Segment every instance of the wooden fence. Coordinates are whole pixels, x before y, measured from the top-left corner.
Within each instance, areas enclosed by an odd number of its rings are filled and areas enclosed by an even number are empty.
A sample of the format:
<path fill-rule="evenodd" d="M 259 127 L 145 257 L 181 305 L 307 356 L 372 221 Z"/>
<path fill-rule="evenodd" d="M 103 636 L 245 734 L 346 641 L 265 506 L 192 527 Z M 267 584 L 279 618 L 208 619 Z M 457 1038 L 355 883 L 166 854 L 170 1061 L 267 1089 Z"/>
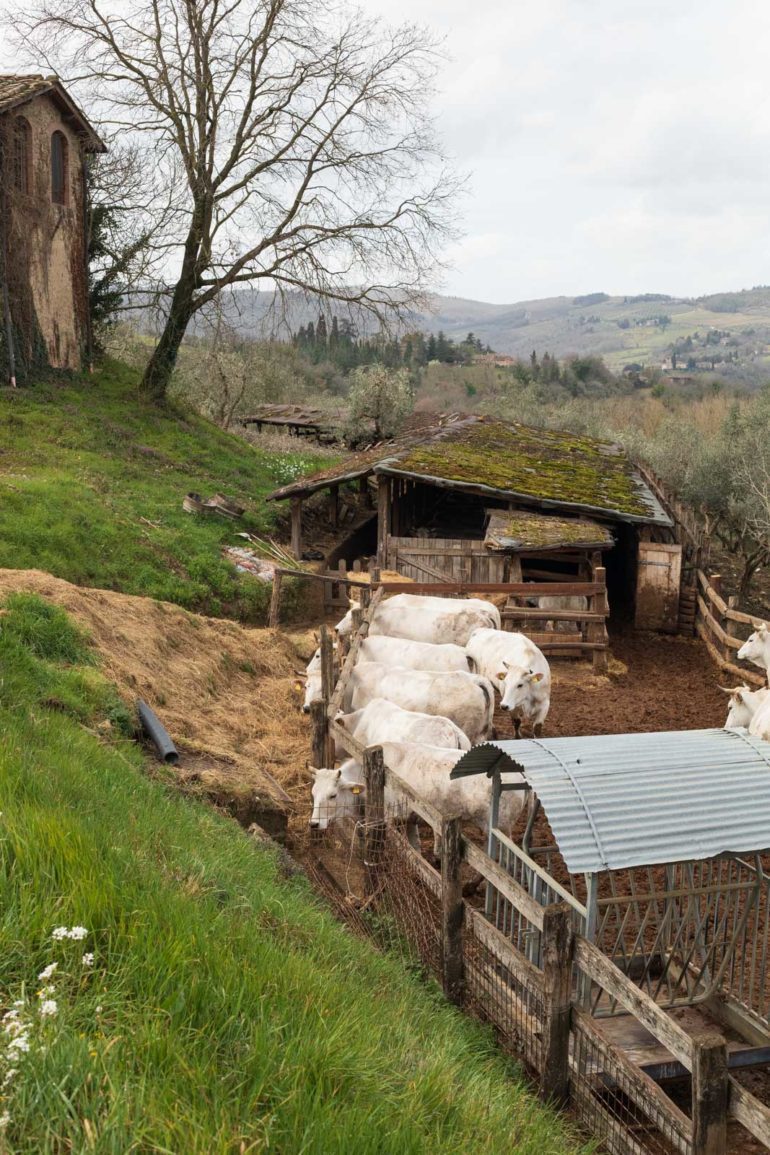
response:
<path fill-rule="evenodd" d="M 721 594 L 721 579 L 719 575 L 708 576 L 701 570 L 697 571 L 698 586 L 696 602 L 696 632 L 704 642 L 711 656 L 720 669 L 737 679 L 739 683 L 746 682 L 759 687 L 767 685 L 767 676 L 762 674 L 757 667 L 737 665 L 737 653 L 750 633 L 764 625 L 770 625 L 764 619 L 736 610 L 737 597 L 729 597 L 726 601 Z"/>
<path fill-rule="evenodd" d="M 361 845 L 366 907 L 386 915 L 439 980 L 449 1000 L 492 1023 L 501 1044 L 526 1062 L 536 1078 L 542 1099 L 569 1107 L 612 1155 L 721 1155 L 725 1152 L 727 1123 L 732 1117 L 770 1150 L 770 1110 L 730 1074 L 725 1039 L 718 1034 L 692 1036 L 581 932 L 576 900 L 558 886 L 533 888 L 464 835 L 458 815 L 444 813 L 417 793 L 385 765 L 382 748 L 364 748 L 334 721 L 374 610 L 388 586 L 378 588 L 354 614 L 354 633 L 336 685 L 333 676 L 333 642 L 325 627 L 321 636 L 324 700 L 313 705 L 314 765 L 334 765 L 335 739 L 362 762 L 366 786 Z M 610 1036 L 605 1019 L 595 1017 L 596 1006 L 618 1007 L 666 1049 L 690 1081 L 689 1110 L 684 1109 Z M 440 853 L 440 871 L 404 835 L 400 822 L 415 813 L 431 830 Z M 461 872 L 464 864 L 481 877 L 487 892 L 483 911 L 463 896 Z M 510 843 L 502 831 L 493 830 L 493 842 Z"/>

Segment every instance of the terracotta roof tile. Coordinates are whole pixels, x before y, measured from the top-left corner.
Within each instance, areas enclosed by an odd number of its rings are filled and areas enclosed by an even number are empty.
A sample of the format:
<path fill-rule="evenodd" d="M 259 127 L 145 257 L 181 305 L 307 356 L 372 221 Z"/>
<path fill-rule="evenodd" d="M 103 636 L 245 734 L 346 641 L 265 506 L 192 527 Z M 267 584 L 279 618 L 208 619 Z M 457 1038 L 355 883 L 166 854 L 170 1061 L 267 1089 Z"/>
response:
<path fill-rule="evenodd" d="M 105 146 L 83 112 L 69 94 L 59 79 L 54 75 L 45 76 L 41 74 L 0 74 L 0 114 L 11 110 L 38 96 L 49 93 L 76 123 L 88 151 L 105 152 Z"/>

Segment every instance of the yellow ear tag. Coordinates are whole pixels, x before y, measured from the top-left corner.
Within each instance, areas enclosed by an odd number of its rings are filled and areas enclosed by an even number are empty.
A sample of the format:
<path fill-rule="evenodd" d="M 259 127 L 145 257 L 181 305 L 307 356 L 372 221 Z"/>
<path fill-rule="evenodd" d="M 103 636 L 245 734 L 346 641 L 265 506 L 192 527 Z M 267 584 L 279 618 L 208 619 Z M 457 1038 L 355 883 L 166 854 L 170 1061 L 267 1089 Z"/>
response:
<path fill-rule="evenodd" d="M 498 673 L 497 678 L 499 680 L 505 680 L 506 675 L 505 672 L 502 672 Z"/>
<path fill-rule="evenodd" d="M 352 789 L 352 793 L 355 794 L 359 794 L 363 791 L 361 786 L 353 786 Z"/>

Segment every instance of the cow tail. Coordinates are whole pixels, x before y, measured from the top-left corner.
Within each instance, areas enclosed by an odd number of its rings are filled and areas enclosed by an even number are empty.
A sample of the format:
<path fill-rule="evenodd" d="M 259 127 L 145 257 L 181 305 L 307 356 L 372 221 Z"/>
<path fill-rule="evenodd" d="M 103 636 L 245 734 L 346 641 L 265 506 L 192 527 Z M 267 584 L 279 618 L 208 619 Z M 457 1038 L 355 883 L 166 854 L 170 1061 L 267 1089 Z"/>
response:
<path fill-rule="evenodd" d="M 494 689 L 489 679 L 479 676 L 478 682 L 487 700 L 487 732 L 491 733 L 494 721 L 495 699 Z"/>

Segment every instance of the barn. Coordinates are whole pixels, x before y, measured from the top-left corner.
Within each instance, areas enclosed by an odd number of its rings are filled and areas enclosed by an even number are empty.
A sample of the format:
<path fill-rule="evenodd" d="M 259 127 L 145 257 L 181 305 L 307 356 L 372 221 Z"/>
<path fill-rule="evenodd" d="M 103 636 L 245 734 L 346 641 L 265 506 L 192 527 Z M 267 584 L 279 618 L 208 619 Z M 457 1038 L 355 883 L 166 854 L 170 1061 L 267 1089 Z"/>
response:
<path fill-rule="evenodd" d="M 598 570 L 605 574 L 610 610 L 633 619 L 637 626 L 665 631 L 677 630 L 683 553 L 674 522 L 652 485 L 619 446 L 568 432 L 533 428 L 517 423 L 473 415 L 445 419 L 353 456 L 336 465 L 272 492 L 267 499 L 291 503 L 292 551 L 300 559 L 308 544 L 308 524 L 322 521 L 337 532 L 335 549 L 326 556 L 327 565 L 375 557 L 377 565 L 419 583 L 452 584 L 466 587 L 553 583 L 553 594 L 580 593 L 571 586 L 585 582 L 587 600 L 547 616 L 580 629 L 587 644 L 593 623 L 585 615 L 599 613 L 592 601 Z M 555 642 L 527 598 L 512 593 L 503 614 L 509 627 L 533 626 L 545 644 Z"/>

